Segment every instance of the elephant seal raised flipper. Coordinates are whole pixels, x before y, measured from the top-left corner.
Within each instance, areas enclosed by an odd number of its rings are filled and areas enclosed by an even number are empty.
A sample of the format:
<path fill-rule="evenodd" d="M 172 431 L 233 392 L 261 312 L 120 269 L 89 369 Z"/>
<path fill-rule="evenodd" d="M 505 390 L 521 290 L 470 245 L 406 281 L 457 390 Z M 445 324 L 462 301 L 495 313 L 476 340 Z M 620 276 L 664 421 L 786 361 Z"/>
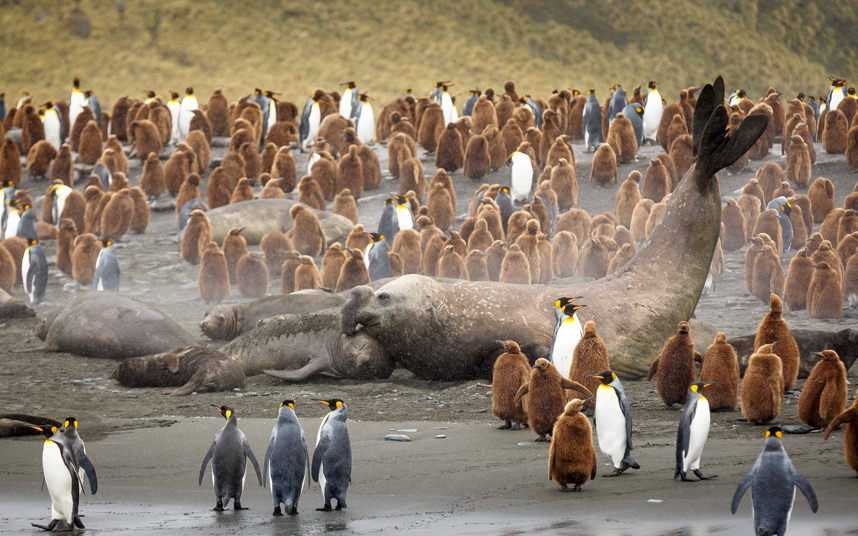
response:
<path fill-rule="evenodd" d="M 608 346 L 612 369 L 629 377 L 643 377 L 664 343 L 673 334 L 678 323 L 690 319 L 708 275 L 720 228 L 721 204 L 719 186 L 715 173 L 744 155 L 765 131 L 769 119 L 764 115 L 748 116 L 734 133 L 727 132 L 728 114 L 723 105 L 724 85 L 720 76 L 713 85 L 704 86 L 694 114 L 693 138 L 697 159 L 674 191 L 665 211 L 646 243 L 625 266 L 610 276 L 584 284 L 568 286 L 512 285 L 490 282 L 440 283 L 418 275 L 405 275 L 375 291 L 364 286 L 354 288 L 342 311 L 343 333 L 354 334 L 359 326 L 386 349 L 391 358 L 421 377 L 440 380 L 470 378 L 496 346 L 495 340 L 513 339 L 520 344 L 551 342 L 555 319 L 551 308 L 559 296 L 583 296 L 580 302 L 589 305 L 580 320 L 594 320 Z"/>
<path fill-rule="evenodd" d="M 125 387 L 165 387 L 172 386 L 180 388 L 164 394 L 175 396 L 181 396 L 197 392 L 211 392 L 224 391 L 245 387 L 246 379 L 241 367 L 222 353 L 216 350 L 199 346 L 189 346 L 153 355 L 130 358 L 120 363 L 113 376 Z"/>

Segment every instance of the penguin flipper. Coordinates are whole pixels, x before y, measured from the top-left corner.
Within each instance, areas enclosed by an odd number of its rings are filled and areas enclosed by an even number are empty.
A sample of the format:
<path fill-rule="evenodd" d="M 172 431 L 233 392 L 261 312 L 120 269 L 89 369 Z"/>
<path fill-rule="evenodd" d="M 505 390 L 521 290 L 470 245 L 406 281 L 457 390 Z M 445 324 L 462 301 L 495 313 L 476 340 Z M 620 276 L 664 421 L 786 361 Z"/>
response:
<path fill-rule="evenodd" d="M 735 514 L 743 496 L 747 490 L 751 487 L 758 473 L 761 466 L 761 461 L 762 455 L 760 455 L 749 473 L 743 478 L 734 494 L 731 505 L 731 513 Z"/>
<path fill-rule="evenodd" d="M 650 382 L 656 374 L 658 369 L 658 365 L 659 359 L 658 356 L 652 363 L 647 375 L 647 381 Z"/>
<path fill-rule="evenodd" d="M 60 443 L 55 442 L 58 446 L 64 463 L 70 474 L 72 482 L 71 484 L 72 506 L 72 521 L 78 517 L 78 510 L 81 487 L 78 474 L 79 468 L 78 464 L 71 450 Z"/>
<path fill-rule="evenodd" d="M 827 441 L 832 431 L 839 427 L 842 424 L 855 422 L 858 418 L 858 406 L 857 406 L 845 411 L 836 417 L 829 425 L 826 429 L 824 435 L 824 440 Z"/>
<path fill-rule="evenodd" d="M 203 477 L 205 473 L 205 469 L 213 455 L 213 452 L 220 432 L 218 432 L 213 441 L 208 451 L 205 456 L 201 466 L 199 477 L 199 486 L 201 486 Z"/>
<path fill-rule="evenodd" d="M 97 493 L 98 483 L 96 471 L 93 465 L 84 452 L 81 451 L 77 457 L 78 466 L 83 469 L 90 484 L 91 494 L 94 495 Z"/>
<path fill-rule="evenodd" d="M 517 405 L 519 404 L 523 396 L 525 396 L 529 391 L 529 381 L 528 383 L 523 384 L 517 392 L 514 399 L 514 404 Z"/>
<path fill-rule="evenodd" d="M 327 434 L 321 436 L 315 448 L 312 463 L 311 474 L 313 481 L 319 482 L 319 473 L 323 458 L 330 444 L 330 436 Z"/>
<path fill-rule="evenodd" d="M 794 466 L 790 463 L 789 471 L 794 485 L 800 490 L 807 499 L 810 505 L 812 512 L 816 513 L 818 509 L 818 499 L 813 489 L 808 481 L 796 470 Z"/>
<path fill-rule="evenodd" d="M 270 440 L 266 450 L 263 466 L 263 487 L 265 488 L 267 484 L 269 471 L 269 466 L 271 455 L 273 451 L 274 444 L 276 436 L 276 427 L 272 432 Z"/>
<path fill-rule="evenodd" d="M 683 472 L 683 461 L 690 448 L 690 432 L 691 424 L 696 413 L 696 403 L 687 404 L 681 418 L 678 428 L 676 450 L 676 459 L 675 478 Z"/>
<path fill-rule="evenodd" d="M 305 438 L 302 431 L 302 441 L 307 468 L 306 479 L 307 477 L 307 486 L 308 492 L 311 488 L 310 481 L 311 475 L 311 467 L 310 463 L 311 463 Z M 303 478 L 302 480 L 302 490 L 303 488 Z"/>
<path fill-rule="evenodd" d="M 595 396 L 586 387 L 577 382 L 570 380 L 566 378 L 561 378 L 561 386 L 566 389 L 574 390 L 585 396 L 585 398 L 592 398 Z"/>
<path fill-rule="evenodd" d="M 262 474 L 259 466 L 250 446 L 245 438 L 243 441 L 243 450 L 244 454 L 251 462 L 254 468 L 258 478 L 259 485 L 264 487 L 263 484 Z"/>

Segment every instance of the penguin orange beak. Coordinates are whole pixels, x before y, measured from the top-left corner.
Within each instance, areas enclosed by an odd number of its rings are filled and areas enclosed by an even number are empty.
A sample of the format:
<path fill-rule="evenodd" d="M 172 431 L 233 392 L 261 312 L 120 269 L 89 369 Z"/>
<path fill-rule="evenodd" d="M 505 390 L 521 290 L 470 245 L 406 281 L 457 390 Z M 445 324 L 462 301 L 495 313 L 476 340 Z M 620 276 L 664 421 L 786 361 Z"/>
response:
<path fill-rule="evenodd" d="M 587 375 L 586 378 L 594 378 L 602 380 L 604 377 L 600 375 L 596 374 L 592 374 L 594 375 Z"/>
<path fill-rule="evenodd" d="M 215 404 L 209 404 L 213 407 L 217 409 L 219 410 L 217 411 L 222 411 L 222 407 Z"/>
<path fill-rule="evenodd" d="M 44 432 L 45 431 L 41 428 L 36 426 L 30 425 L 29 426 L 29 427 L 36 430 L 40 432 Z"/>

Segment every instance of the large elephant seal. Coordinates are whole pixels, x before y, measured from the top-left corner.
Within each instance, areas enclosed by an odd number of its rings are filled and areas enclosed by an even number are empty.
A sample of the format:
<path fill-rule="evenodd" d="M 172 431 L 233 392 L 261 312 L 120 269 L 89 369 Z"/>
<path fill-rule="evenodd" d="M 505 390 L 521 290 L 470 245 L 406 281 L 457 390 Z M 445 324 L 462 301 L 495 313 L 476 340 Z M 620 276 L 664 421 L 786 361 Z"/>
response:
<path fill-rule="evenodd" d="M 340 306 L 345 302 L 345 298 L 341 295 L 317 291 L 302 291 L 290 294 L 271 296 L 240 304 L 222 304 L 209 311 L 200 323 L 200 328 L 204 335 L 214 340 L 224 340 L 229 341 L 240 335 L 257 327 L 259 321 L 278 315 L 289 314 L 302 314 Z"/>
<path fill-rule="evenodd" d="M 45 347 L 38 350 L 66 352 L 89 357 L 119 359 L 155 354 L 179 347 L 194 345 L 194 338 L 169 317 L 147 304 L 115 292 L 100 291 L 84 293 L 76 297 L 63 308 L 54 312 L 36 326 L 34 333 L 45 341 Z"/>
<path fill-rule="evenodd" d="M 240 366 L 219 351 L 199 346 L 192 346 L 175 349 L 154 355 L 131 358 L 121 362 L 114 373 L 114 377 L 124 387 L 181 387 L 165 393 L 173 396 L 182 396 L 197 392 L 211 392 L 224 391 L 245 387 L 246 378 Z"/>
<path fill-rule="evenodd" d="M 249 201 L 222 206 L 206 212 L 211 225 L 212 240 L 222 243 L 232 227 L 245 227 L 241 234 L 249 245 L 257 245 L 264 235 L 273 230 L 285 232 L 293 227 L 294 221 L 289 211 L 298 201 L 282 199 L 257 199 Z M 319 219 L 328 244 L 338 242 L 344 243 L 354 225 L 349 219 L 333 213 L 311 209 Z"/>
<path fill-rule="evenodd" d="M 840 331 L 834 332 L 815 330 L 790 330 L 798 345 L 800 353 L 799 378 L 807 378 L 820 357 L 812 354 L 826 350 L 835 350 L 847 370 L 858 360 L 858 330 L 850 329 L 844 329 Z M 735 338 L 728 341 L 736 350 L 742 374 L 746 368 L 750 357 L 754 352 L 754 345 L 756 333 Z"/>
<path fill-rule="evenodd" d="M 498 339 L 550 345 L 555 321 L 552 308 L 556 299 L 563 296 L 583 296 L 580 302 L 589 306 L 578 314 L 581 321 L 594 320 L 608 347 L 612 368 L 627 377 L 642 378 L 678 323 L 690 319 L 708 275 L 720 228 L 721 200 L 716 172 L 734 162 L 748 151 L 765 131 L 769 119 L 763 115 L 749 115 L 731 136 L 727 132 L 728 115 L 723 105 L 724 86 L 721 78 L 703 88 L 694 113 L 693 142 L 697 159 L 674 191 L 662 217 L 644 246 L 622 269 L 602 279 L 572 286 L 525 286 L 486 282 L 440 283 L 419 275 L 406 275 L 374 291 L 369 287 L 355 287 L 342 310 L 342 331 L 348 335 L 363 331 L 379 342 L 393 359 L 421 377 L 440 380 L 469 378 L 484 365 Z"/>
<path fill-rule="evenodd" d="M 387 379 L 396 366 L 380 344 L 363 332 L 348 336 L 340 331 L 340 310 L 336 308 L 301 315 L 284 315 L 263 320 L 259 327 L 238 337 L 222 348 L 222 352 L 235 361 L 248 376 L 264 373 L 277 378 L 290 381 L 301 381 L 313 375 L 322 375 L 337 378 L 368 379 Z"/>
<path fill-rule="evenodd" d="M 0 288 L 0 319 L 8 319 L 33 317 L 36 315 L 35 311 L 23 302 L 14 298 L 3 290 Z"/>

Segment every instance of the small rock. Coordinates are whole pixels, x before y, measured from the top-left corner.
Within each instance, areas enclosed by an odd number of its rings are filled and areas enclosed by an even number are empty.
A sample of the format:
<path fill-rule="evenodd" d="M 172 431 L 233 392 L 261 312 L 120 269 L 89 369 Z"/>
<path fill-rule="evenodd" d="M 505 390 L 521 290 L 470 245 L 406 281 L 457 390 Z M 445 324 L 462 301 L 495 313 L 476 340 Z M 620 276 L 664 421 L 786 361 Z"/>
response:
<path fill-rule="evenodd" d="M 485 409 L 479 409 L 475 410 L 470 410 L 470 413 L 477 413 L 475 414 L 487 413 L 487 410 Z"/>
<path fill-rule="evenodd" d="M 415 429 L 400 429 L 394 431 L 405 433 L 415 433 L 419 430 Z"/>
<path fill-rule="evenodd" d="M 808 426 L 800 425 L 785 425 L 781 427 L 783 431 L 789 434 L 806 434 L 814 431 L 814 429 Z"/>
<path fill-rule="evenodd" d="M 748 422 L 747 418 L 741 417 L 736 420 L 739 422 Z"/>
<path fill-rule="evenodd" d="M 664 500 L 650 499 L 646 502 L 651 503 L 662 503 L 663 501 Z"/>
<path fill-rule="evenodd" d="M 445 439 L 446 437 L 446 435 L 437 435 L 436 434 L 435 439 Z"/>
<path fill-rule="evenodd" d="M 539 443 L 533 442 L 518 442 L 517 445 L 518 446 L 526 447 L 527 446 L 539 446 Z"/>
<path fill-rule="evenodd" d="M 411 442 L 411 439 L 406 435 L 390 434 L 385 436 L 384 440 L 386 441 L 407 442 Z"/>
<path fill-rule="evenodd" d="M 490 397 L 491 397 L 493 392 L 490 390 L 485 393 L 485 396 Z"/>
<path fill-rule="evenodd" d="M 435 427 L 432 429 L 437 430 L 447 430 L 448 428 L 449 427 L 445 427 L 441 426 L 443 427 Z"/>

